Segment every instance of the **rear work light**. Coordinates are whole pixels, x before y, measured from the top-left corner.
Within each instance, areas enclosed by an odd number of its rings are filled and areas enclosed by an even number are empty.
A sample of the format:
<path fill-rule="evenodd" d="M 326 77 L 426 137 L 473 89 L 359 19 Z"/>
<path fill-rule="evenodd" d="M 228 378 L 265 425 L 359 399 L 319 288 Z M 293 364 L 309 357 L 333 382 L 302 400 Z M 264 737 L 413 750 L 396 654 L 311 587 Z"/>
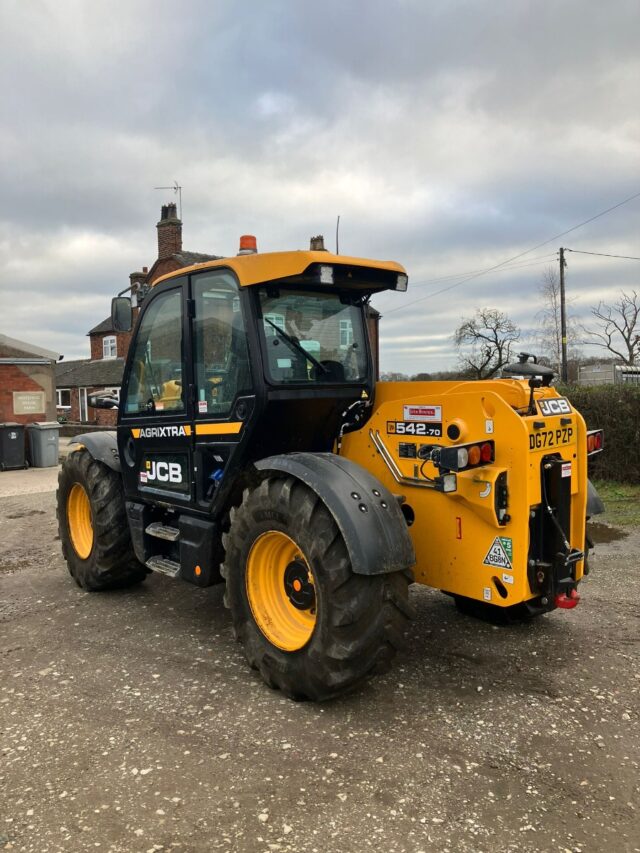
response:
<path fill-rule="evenodd" d="M 450 471 L 462 471 L 493 463 L 495 459 L 495 446 L 493 441 L 486 441 L 473 444 L 469 444 L 450 447 L 432 447 L 429 456 L 419 452 L 420 458 L 429 458 L 438 468 Z"/>
<path fill-rule="evenodd" d="M 587 432 L 587 455 L 591 456 L 602 451 L 604 448 L 604 434 L 603 430 L 591 430 Z"/>

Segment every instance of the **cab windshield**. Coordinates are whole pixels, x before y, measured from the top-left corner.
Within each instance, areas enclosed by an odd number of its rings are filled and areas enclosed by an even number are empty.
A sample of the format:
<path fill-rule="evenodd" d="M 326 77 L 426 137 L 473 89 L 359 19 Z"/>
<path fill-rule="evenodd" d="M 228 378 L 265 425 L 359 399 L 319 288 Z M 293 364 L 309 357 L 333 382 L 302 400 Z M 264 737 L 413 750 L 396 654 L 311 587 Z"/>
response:
<path fill-rule="evenodd" d="M 367 353 L 361 308 L 352 297 L 333 292 L 315 292 L 267 287 L 260 287 L 261 330 L 265 349 L 267 374 L 272 381 L 280 383 L 349 383 L 363 381 L 367 378 Z"/>

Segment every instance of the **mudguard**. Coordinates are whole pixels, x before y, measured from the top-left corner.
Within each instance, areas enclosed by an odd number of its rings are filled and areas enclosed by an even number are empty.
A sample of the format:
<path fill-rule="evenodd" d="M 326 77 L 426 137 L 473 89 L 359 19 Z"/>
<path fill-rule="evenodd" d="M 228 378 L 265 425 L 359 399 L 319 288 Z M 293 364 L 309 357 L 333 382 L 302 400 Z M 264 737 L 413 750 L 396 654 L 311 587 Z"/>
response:
<path fill-rule="evenodd" d="M 94 459 L 103 463 L 116 472 L 120 472 L 121 468 L 117 444 L 117 433 L 114 431 L 102 431 L 93 433 L 84 434 L 74 437 L 70 443 L 70 449 L 73 450 L 73 445 L 80 445 L 86 449 Z"/>
<path fill-rule="evenodd" d="M 417 562 L 406 522 L 396 499 L 389 490 L 366 470 L 350 460 L 331 453 L 318 454 L 302 452 L 269 457 L 254 463 L 259 472 L 277 471 L 289 474 L 303 482 L 316 493 L 331 513 L 343 537 L 349 553 L 353 572 L 364 575 L 377 575 L 410 569 Z"/>
<path fill-rule="evenodd" d="M 605 508 L 604 504 L 597 491 L 590 480 L 588 481 L 587 507 L 586 512 L 587 518 L 604 512 Z"/>

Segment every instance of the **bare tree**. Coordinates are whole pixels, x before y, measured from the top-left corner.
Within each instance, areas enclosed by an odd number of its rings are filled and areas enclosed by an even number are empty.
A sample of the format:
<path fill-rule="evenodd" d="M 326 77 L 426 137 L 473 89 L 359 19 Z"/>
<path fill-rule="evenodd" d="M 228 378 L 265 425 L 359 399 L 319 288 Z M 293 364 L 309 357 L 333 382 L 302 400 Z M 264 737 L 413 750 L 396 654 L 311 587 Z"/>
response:
<path fill-rule="evenodd" d="M 512 345 L 520 338 L 520 330 L 506 314 L 496 309 L 484 308 L 477 310 L 472 318 L 464 320 L 454 333 L 454 340 L 459 352 L 459 359 L 461 367 L 470 373 L 478 380 L 492 377 L 511 360 Z"/>
<path fill-rule="evenodd" d="M 600 302 L 597 307 L 591 308 L 591 313 L 597 322 L 598 330 L 594 331 L 587 328 L 585 332 L 592 338 L 592 343 L 608 350 L 615 356 L 621 359 L 624 364 L 633 365 L 640 356 L 640 298 L 637 292 L 632 290 L 630 294 L 621 291 L 620 299 L 612 305 Z"/>
<path fill-rule="evenodd" d="M 539 286 L 539 292 L 545 306 L 537 313 L 538 327 L 537 337 L 542 356 L 546 358 L 551 366 L 560 374 L 561 368 L 562 353 L 561 310 L 560 285 L 558 270 L 550 266 L 542 276 Z M 581 356 L 578 346 L 579 338 L 579 328 L 575 318 L 568 315 L 566 319 L 568 353 L 569 361 L 575 361 Z"/>

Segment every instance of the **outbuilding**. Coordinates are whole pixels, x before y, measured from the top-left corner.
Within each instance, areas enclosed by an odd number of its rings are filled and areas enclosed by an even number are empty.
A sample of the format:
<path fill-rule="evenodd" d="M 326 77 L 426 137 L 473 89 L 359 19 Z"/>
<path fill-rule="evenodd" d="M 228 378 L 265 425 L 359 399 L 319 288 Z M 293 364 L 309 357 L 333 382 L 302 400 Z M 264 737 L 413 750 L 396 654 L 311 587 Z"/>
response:
<path fill-rule="evenodd" d="M 40 421 L 54 421 L 56 417 L 56 396 L 55 365 L 60 357 L 58 353 L 0 334 L 0 422 L 15 422 L 24 424 Z"/>

